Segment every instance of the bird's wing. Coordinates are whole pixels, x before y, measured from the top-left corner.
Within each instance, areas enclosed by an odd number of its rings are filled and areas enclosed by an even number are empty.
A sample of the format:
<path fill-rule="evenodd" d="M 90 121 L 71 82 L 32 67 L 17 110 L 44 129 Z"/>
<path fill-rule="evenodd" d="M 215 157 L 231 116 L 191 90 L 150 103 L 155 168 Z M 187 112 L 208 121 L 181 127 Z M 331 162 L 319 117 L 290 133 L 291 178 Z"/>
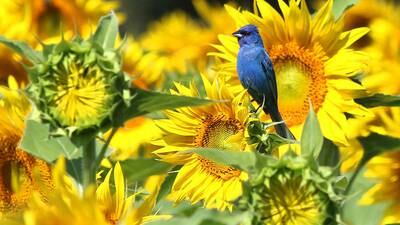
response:
<path fill-rule="evenodd" d="M 267 86 L 272 98 L 277 101 L 277 87 L 275 75 L 272 62 L 269 57 L 265 50 L 261 56 L 263 58 L 259 61 L 261 61 L 263 71 L 267 82 Z"/>

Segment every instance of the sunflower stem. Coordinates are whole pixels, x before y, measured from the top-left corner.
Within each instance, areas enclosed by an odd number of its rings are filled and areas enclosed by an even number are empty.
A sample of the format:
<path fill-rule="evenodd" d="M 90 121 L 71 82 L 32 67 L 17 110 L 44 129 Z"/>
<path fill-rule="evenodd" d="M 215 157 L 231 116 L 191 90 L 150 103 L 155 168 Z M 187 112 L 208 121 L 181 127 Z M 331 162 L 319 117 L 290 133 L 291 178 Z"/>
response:
<path fill-rule="evenodd" d="M 344 194 L 347 195 L 349 194 L 352 187 L 355 181 L 362 169 L 365 164 L 364 162 L 360 162 L 356 168 L 356 169 L 351 177 L 347 186 L 345 190 Z"/>
<path fill-rule="evenodd" d="M 114 127 L 111 132 L 103 146 L 94 163 L 94 168 L 96 172 L 98 168 L 99 167 L 102 160 L 105 156 L 105 154 L 112 139 L 116 132 L 117 132 L 118 128 L 119 127 Z"/>
<path fill-rule="evenodd" d="M 90 185 L 95 183 L 96 181 L 96 171 L 94 168 L 93 163 L 95 159 L 96 155 L 96 150 L 95 139 L 92 139 L 85 147 L 83 153 L 82 167 L 83 171 L 83 187 L 86 188 Z"/>

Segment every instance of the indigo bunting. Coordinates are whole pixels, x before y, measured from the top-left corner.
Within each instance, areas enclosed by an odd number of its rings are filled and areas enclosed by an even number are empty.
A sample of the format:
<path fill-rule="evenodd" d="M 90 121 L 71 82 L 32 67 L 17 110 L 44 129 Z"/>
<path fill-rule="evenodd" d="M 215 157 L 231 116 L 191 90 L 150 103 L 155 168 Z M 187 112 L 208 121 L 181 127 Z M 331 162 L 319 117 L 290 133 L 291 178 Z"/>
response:
<path fill-rule="evenodd" d="M 237 58 L 237 70 L 240 82 L 244 88 L 246 88 L 251 97 L 261 106 L 266 114 L 269 114 L 273 122 L 283 122 L 275 125 L 276 132 L 281 136 L 285 138 L 295 140 L 293 135 L 283 121 L 280 113 L 278 109 L 278 102 L 276 78 L 272 62 L 264 47 L 262 39 L 256 26 L 250 24 L 241 28 L 232 34 L 233 35 L 238 38 L 239 45 L 240 47 Z"/>

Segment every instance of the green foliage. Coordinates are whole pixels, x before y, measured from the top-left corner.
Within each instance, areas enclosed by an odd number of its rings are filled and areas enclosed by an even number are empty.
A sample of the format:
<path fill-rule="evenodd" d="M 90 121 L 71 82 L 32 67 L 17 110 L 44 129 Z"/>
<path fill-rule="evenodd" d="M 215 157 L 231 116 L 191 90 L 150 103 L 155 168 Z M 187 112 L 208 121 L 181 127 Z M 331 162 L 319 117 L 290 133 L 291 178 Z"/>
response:
<path fill-rule="evenodd" d="M 360 141 L 363 147 L 364 151 L 364 153 L 361 161 L 360 164 L 364 164 L 365 163 L 375 156 L 389 151 L 400 150 L 400 138 L 398 138 L 387 136 L 382 135 L 375 133 L 371 133 L 368 137 L 360 138 Z"/>
<path fill-rule="evenodd" d="M 322 149 L 318 158 L 318 163 L 320 166 L 337 167 L 339 164 L 340 160 L 340 156 L 338 148 L 333 142 L 325 138 L 324 137 Z"/>
<path fill-rule="evenodd" d="M 3 36 L 0 36 L 0 43 L 2 43 L 22 56 L 23 56 L 28 60 L 33 63 L 40 63 L 44 61 L 43 56 L 38 52 L 37 52 L 34 50 L 27 44 L 21 41 L 16 41 L 8 39 Z"/>
<path fill-rule="evenodd" d="M 378 204 L 370 205 L 360 205 L 360 200 L 367 190 L 373 186 L 374 182 L 371 181 L 362 176 L 358 176 L 355 181 L 352 189 L 349 193 L 349 197 L 345 203 L 342 209 L 342 213 L 345 223 L 355 225 L 375 225 L 380 224 L 380 220 L 382 219 L 385 210 L 389 204 L 389 202 L 383 202 Z M 360 174 L 364 173 L 362 170 Z"/>
<path fill-rule="evenodd" d="M 148 177 L 153 175 L 157 175 L 164 174 L 169 171 L 172 167 L 171 165 L 152 158 L 138 158 L 136 159 L 131 159 L 123 161 L 120 162 L 120 163 L 125 175 L 125 179 L 127 180 L 128 184 L 133 183 L 144 180 Z"/>
<path fill-rule="evenodd" d="M 157 92 L 144 90 L 140 89 L 132 89 L 132 98 L 129 105 L 121 109 L 120 114 L 121 118 L 123 118 L 123 121 L 127 120 L 131 118 L 139 116 L 153 112 L 163 110 L 168 110 L 177 108 L 182 107 L 196 106 L 213 103 L 214 101 L 203 99 L 191 97 L 174 95 Z"/>
<path fill-rule="evenodd" d="M 215 210 L 209 210 L 201 208 L 193 208 L 193 206 L 182 204 L 183 205 L 179 208 L 180 212 L 176 210 L 173 210 L 174 216 L 172 219 L 164 221 L 160 220 L 148 223 L 150 225 L 189 225 L 187 224 L 194 225 L 228 225 L 249 224 L 244 222 L 248 221 L 249 216 L 247 213 L 233 212 L 234 213 L 224 212 L 219 212 Z M 164 211 L 160 213 L 165 213 Z"/>
<path fill-rule="evenodd" d="M 70 139 L 65 136 L 53 136 L 50 132 L 50 125 L 41 123 L 35 120 L 26 120 L 26 125 L 24 133 L 27 135 L 23 135 L 20 146 L 23 150 L 31 154 L 48 162 L 52 162 L 62 155 L 69 159 L 74 159 L 78 158 L 82 156 L 82 149 L 73 144 Z"/>
<path fill-rule="evenodd" d="M 115 14 L 116 13 L 111 12 L 110 14 L 102 17 L 101 18 L 97 29 L 93 36 L 93 41 L 98 44 L 104 49 L 110 48 L 114 48 L 115 42 L 116 39 L 119 33 L 118 28 L 118 20 Z"/>
<path fill-rule="evenodd" d="M 116 40 L 119 34 L 117 17 L 113 12 L 100 19 L 97 29 L 90 39 L 85 40 L 78 36 L 69 41 L 63 40 L 59 43 L 54 45 L 43 45 L 43 52 L 36 52 L 24 42 L 9 40 L 0 36 L 0 42 L 6 45 L 31 61 L 33 65 L 27 69 L 31 83 L 28 89 L 29 96 L 33 102 L 35 111 L 33 117 L 27 121 L 26 129 L 21 142 L 21 148 L 31 154 L 47 161 L 52 162 L 62 155 L 69 160 L 67 163 L 69 172 L 80 181 L 84 181 L 86 185 L 94 181 L 96 170 L 105 153 L 108 149 L 109 139 L 101 146 L 93 144 L 97 135 L 102 137 L 102 133 L 114 127 L 114 131 L 126 121 L 135 117 L 161 110 L 212 103 L 208 100 L 182 96 L 178 96 L 143 90 L 131 86 L 131 81 L 122 71 L 120 49 L 115 49 Z M 83 71 L 85 77 L 101 76 L 101 85 L 105 86 L 104 94 L 107 98 L 95 101 L 103 101 L 97 115 L 93 117 L 84 117 L 71 122 L 57 106 L 59 87 L 60 76 L 68 76 L 71 67 L 78 67 L 79 71 Z M 127 172 L 128 181 L 140 181 L 149 176 L 166 172 L 172 167 L 165 163 L 151 159 L 127 160 L 121 164 Z"/>
<path fill-rule="evenodd" d="M 320 154 L 323 144 L 323 140 L 324 140 L 320 126 L 318 120 L 311 104 L 310 103 L 311 106 L 306 121 L 304 125 L 302 134 L 301 139 L 301 154 L 304 156 L 308 157 L 312 157 L 316 160 Z"/>
<path fill-rule="evenodd" d="M 268 128 L 275 125 L 277 123 L 264 123 L 257 119 L 249 122 L 248 127 L 249 138 L 248 143 L 251 144 L 256 144 L 257 146 L 256 148 L 258 152 L 263 153 L 269 154 L 273 154 L 278 148 L 279 147 L 285 144 L 295 143 L 292 141 L 294 140 L 286 139 L 274 133 L 271 133 L 267 132 Z"/>
<path fill-rule="evenodd" d="M 362 98 L 355 99 L 356 102 L 368 108 L 370 108 L 382 106 L 400 106 L 400 96 L 388 95 L 378 93 L 371 96 L 366 97 Z"/>
<path fill-rule="evenodd" d="M 371 133 L 368 137 L 364 137 L 359 139 L 360 142 L 363 147 L 363 155 L 355 171 L 352 175 L 348 186 L 346 192 L 351 193 L 354 188 L 358 188 L 353 186 L 354 181 L 356 180 L 365 165 L 369 160 L 378 155 L 387 152 L 392 151 L 396 151 L 400 150 L 400 138 L 396 138 L 388 136 L 384 136 L 376 133 Z"/>

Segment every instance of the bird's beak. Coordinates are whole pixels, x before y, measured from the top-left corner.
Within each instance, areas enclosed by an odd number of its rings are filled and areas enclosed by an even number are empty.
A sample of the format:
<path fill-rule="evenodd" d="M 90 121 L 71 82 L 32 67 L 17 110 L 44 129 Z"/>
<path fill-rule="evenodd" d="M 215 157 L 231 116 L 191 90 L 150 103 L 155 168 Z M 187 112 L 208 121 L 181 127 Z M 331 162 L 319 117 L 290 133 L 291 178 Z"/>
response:
<path fill-rule="evenodd" d="M 237 32 L 232 33 L 232 35 L 238 38 L 239 38 L 243 37 L 243 33 L 242 35 L 239 31 L 235 31 Z"/>

